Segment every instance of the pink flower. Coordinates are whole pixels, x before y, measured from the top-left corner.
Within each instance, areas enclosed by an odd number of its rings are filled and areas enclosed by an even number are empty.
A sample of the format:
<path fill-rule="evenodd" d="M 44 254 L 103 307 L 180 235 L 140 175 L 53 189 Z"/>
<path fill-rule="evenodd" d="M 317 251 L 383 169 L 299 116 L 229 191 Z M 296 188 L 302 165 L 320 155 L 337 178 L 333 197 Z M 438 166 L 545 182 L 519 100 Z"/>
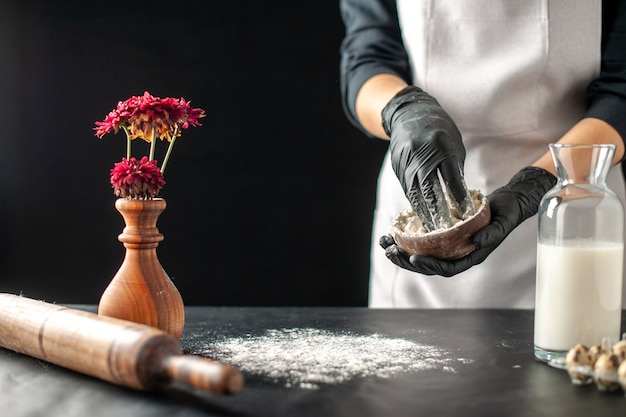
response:
<path fill-rule="evenodd" d="M 127 144 L 127 156 L 111 170 L 111 183 L 117 196 L 135 199 L 149 199 L 156 196 L 165 183 L 163 175 L 167 163 L 170 157 L 175 140 L 182 135 L 182 130 L 192 126 L 201 126 L 199 119 L 205 116 L 205 110 L 198 108 L 192 108 L 190 102 L 181 97 L 180 99 L 154 97 L 146 90 L 142 96 L 133 96 L 124 101 L 119 101 L 115 109 L 108 113 L 104 120 L 95 122 L 95 135 L 100 138 L 109 133 L 116 133 L 122 128 L 126 134 Z M 131 141 L 139 137 L 150 144 L 149 157 L 142 157 L 141 161 L 137 161 L 131 154 Z M 154 157 L 155 151 L 156 137 L 169 142 L 161 167 L 158 167 Z"/>
<path fill-rule="evenodd" d="M 155 97 L 146 91 L 143 96 L 133 96 L 126 100 L 118 102 L 117 107 L 110 112 L 103 121 L 97 121 L 94 129 L 97 137 L 101 138 L 106 134 L 112 132 L 117 133 L 120 127 L 128 128 L 130 139 L 140 138 L 148 142 L 153 140 L 154 135 L 158 136 L 161 140 L 166 139 L 170 142 L 173 137 L 180 136 L 182 129 L 186 129 L 190 126 L 201 126 L 199 119 L 205 116 L 205 110 L 198 108 L 192 108 L 190 102 L 181 97 L 180 99 Z"/>
<path fill-rule="evenodd" d="M 114 168 L 111 169 L 111 177 L 110 181 L 115 193 L 119 197 L 133 199 L 152 199 L 158 194 L 165 184 L 164 180 L 156 160 L 149 161 L 145 155 L 140 161 L 133 157 L 129 159 L 123 158 L 121 162 L 115 163 Z"/>

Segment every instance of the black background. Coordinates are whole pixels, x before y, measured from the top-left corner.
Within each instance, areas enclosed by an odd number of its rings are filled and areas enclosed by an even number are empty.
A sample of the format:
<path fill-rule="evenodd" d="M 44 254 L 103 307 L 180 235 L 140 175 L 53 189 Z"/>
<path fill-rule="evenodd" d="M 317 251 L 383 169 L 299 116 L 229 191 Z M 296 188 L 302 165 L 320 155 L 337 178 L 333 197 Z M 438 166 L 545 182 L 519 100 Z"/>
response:
<path fill-rule="evenodd" d="M 56 302 L 95 303 L 123 260 L 124 248 L 116 238 L 124 226 L 108 181 L 109 169 L 126 154 L 123 133 L 96 138 L 92 129 L 121 100 L 148 91 L 156 96 L 183 97 L 208 112 L 202 127 L 187 129 L 177 142 L 165 176 L 167 184 L 161 195 L 169 204 L 157 223 L 165 238 L 158 248 L 159 259 L 189 305 L 366 305 L 369 262 L 369 242 L 377 173 L 386 143 L 365 137 L 347 121 L 341 109 L 338 75 L 339 49 L 344 30 L 337 1 L 259 1 L 245 0 L 120 2 L 116 1 L 3 1 L 0 5 L 0 148 L 1 224 L 0 290 Z M 147 154 L 145 144 L 134 141 L 134 154 Z"/>

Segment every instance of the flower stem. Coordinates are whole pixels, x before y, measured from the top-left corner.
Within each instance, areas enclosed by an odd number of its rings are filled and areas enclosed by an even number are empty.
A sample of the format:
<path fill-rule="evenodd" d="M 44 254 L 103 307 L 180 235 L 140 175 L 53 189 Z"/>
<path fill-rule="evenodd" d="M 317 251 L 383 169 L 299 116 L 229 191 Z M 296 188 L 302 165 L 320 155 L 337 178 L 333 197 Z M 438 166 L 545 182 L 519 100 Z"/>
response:
<path fill-rule="evenodd" d="M 155 147 L 156 147 L 155 142 L 156 142 L 155 131 L 155 127 L 154 129 L 153 127 L 151 136 L 151 141 L 149 159 L 150 161 L 154 159 Z"/>
<path fill-rule="evenodd" d="M 131 141 L 129 132 L 125 126 L 121 126 L 124 131 L 126 135 L 127 141 L 127 154 L 126 159 L 129 160 L 131 155 Z"/>
<path fill-rule="evenodd" d="M 178 125 L 176 125 L 175 128 L 174 133 L 170 142 L 165 156 L 161 167 L 161 173 L 163 176 L 165 169 L 165 168 L 170 156 L 177 136 L 178 130 Z"/>

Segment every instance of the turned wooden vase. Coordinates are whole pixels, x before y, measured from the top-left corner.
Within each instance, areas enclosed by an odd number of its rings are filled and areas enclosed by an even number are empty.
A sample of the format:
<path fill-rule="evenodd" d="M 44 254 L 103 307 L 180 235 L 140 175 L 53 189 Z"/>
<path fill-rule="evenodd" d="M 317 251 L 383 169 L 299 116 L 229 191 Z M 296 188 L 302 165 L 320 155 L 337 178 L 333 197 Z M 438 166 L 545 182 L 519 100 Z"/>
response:
<path fill-rule="evenodd" d="M 163 238 L 156 225 L 159 216 L 166 207 L 166 201 L 162 199 L 140 200 L 118 199 L 114 205 L 124 218 L 125 227 L 118 238 L 126 249 L 125 257 L 120 268 L 102 295 L 98 307 L 98 314 L 122 319 L 152 326 L 168 332 L 178 340 L 182 334 L 184 326 L 184 305 L 181 295 L 161 265 L 157 257 L 156 248 Z"/>

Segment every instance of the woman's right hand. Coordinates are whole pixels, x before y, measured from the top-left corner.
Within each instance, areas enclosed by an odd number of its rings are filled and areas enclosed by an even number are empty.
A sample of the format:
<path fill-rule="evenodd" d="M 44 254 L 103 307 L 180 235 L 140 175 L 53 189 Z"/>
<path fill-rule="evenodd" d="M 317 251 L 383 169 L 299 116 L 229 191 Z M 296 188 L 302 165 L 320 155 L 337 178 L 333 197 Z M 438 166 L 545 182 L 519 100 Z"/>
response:
<path fill-rule="evenodd" d="M 392 166 L 409 201 L 419 217 L 425 229 L 430 231 L 453 226 L 450 211 L 439 177 L 441 175 L 451 201 L 457 208 L 462 218 L 469 217 L 473 212 L 474 208 L 463 177 L 463 170 L 465 158 L 465 150 L 460 133 L 454 122 L 433 97 L 417 87 L 407 86 L 395 95 L 382 111 L 382 120 L 383 128 L 390 138 L 390 149 Z"/>

